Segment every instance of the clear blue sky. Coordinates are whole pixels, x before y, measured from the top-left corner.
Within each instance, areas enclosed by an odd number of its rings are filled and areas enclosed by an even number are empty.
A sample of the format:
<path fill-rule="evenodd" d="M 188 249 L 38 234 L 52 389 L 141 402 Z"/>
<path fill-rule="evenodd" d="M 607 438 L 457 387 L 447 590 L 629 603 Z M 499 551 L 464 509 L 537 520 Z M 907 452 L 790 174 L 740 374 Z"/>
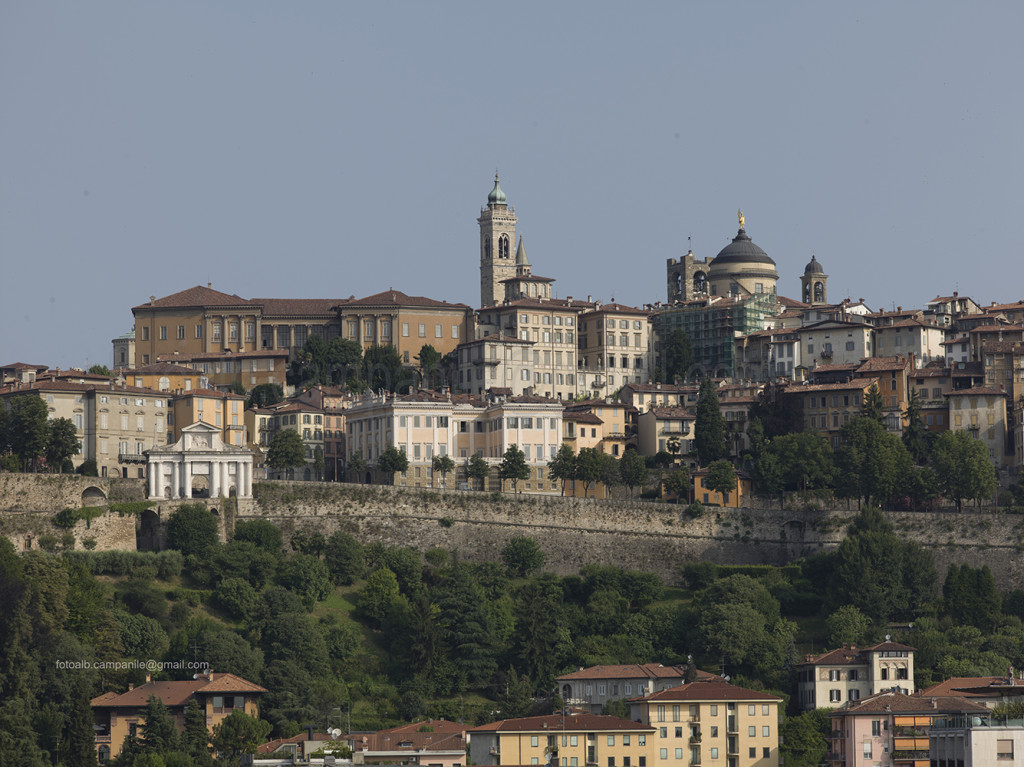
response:
<path fill-rule="evenodd" d="M 714 256 L 736 232 L 736 208 L 743 207 L 749 235 L 779 264 L 781 294 L 799 297 L 799 277 L 813 252 L 829 274 L 829 299 L 864 298 L 872 307 L 917 306 L 956 289 L 983 303 L 1024 299 L 1021 218 L 1024 202 L 1023 3 L 897 2 L 512 3 L 281 1 L 6 0 L 0 7 L 0 365 L 17 361 L 65 366 L 111 362 L 110 339 L 132 328 L 131 306 L 198 284 L 251 297 L 349 297 L 388 289 L 477 305 L 479 296 L 477 216 L 498 169 L 536 273 L 555 278 L 557 295 L 592 296 L 635 304 L 665 299 L 665 259 L 686 253 L 688 236 L 698 257 Z"/>

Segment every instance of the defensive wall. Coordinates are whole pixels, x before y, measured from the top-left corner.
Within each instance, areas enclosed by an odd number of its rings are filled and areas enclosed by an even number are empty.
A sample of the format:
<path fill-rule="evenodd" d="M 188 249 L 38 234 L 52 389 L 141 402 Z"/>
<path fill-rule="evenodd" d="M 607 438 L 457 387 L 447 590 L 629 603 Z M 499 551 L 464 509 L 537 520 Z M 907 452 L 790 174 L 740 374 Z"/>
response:
<path fill-rule="evenodd" d="M 707 509 L 702 517 L 689 518 L 683 506 L 630 499 L 597 501 L 573 498 L 399 488 L 385 486 L 275 481 L 255 483 L 253 499 L 217 499 L 202 501 L 217 512 L 223 537 L 229 537 L 237 520 L 265 518 L 281 528 L 287 539 L 295 530 L 318 531 L 326 536 L 340 529 L 365 542 L 453 550 L 470 560 L 497 560 L 508 539 L 519 534 L 535 538 L 546 555 L 546 569 L 561 574 L 575 573 L 584 564 L 601 563 L 654 572 L 671 582 L 686 563 L 702 560 L 723 564 L 779 564 L 839 545 L 855 507 L 828 510 L 767 508 Z M 941 579 L 949 563 L 988 564 L 1002 588 L 1016 588 L 1024 575 L 1024 516 L 1004 513 L 943 511 L 931 513 L 885 512 L 898 534 L 932 549 Z M 57 536 L 64 532 L 51 524 L 54 513 L 64 508 L 101 505 L 96 492 L 104 494 L 107 504 L 144 500 L 144 480 L 104 479 L 42 475 L 0 474 L 0 533 L 12 539 L 20 551 L 46 531 Z M 160 547 L 163 537 L 162 526 L 179 501 L 162 501 L 135 515 L 111 511 L 73 528 L 78 544 L 91 536 L 97 547 L 127 549 Z"/>

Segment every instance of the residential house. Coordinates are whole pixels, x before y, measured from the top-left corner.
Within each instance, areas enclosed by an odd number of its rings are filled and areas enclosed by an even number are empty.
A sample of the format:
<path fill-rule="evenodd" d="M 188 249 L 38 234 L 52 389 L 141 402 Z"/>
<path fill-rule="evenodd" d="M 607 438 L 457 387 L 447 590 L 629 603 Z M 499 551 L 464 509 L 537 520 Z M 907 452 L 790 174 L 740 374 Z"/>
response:
<path fill-rule="evenodd" d="M 6 365 L 0 367 L 0 386 L 7 386 L 13 384 L 30 384 L 47 372 L 49 366 L 28 364 L 19 362 Z"/>
<path fill-rule="evenodd" d="M 687 670 L 686 665 L 667 665 L 655 663 L 593 666 L 558 676 L 556 680 L 561 698 L 569 706 L 589 708 L 590 713 L 603 714 L 605 704 L 610 700 L 619 700 L 645 696 L 684 684 Z M 697 680 L 720 679 L 716 675 L 697 669 Z"/>
<path fill-rule="evenodd" d="M 475 765 L 536 765 L 549 764 L 561 767 L 583 767 L 590 765 L 613 767 L 652 767 L 656 766 L 654 727 L 647 724 L 611 716 L 602 716 L 586 713 L 563 712 L 544 716 L 501 720 L 469 730 L 470 746 L 470 761 Z"/>
<path fill-rule="evenodd" d="M 303 401 L 288 400 L 266 408 L 274 413 L 271 422 L 272 433 L 269 438 L 268 445 L 272 442 L 276 434 L 284 430 L 296 431 L 302 439 L 306 462 L 304 467 L 281 469 L 267 468 L 268 478 L 310 481 L 320 481 L 326 464 L 324 451 L 325 441 L 324 409 Z"/>
<path fill-rule="evenodd" d="M 428 767 L 464 767 L 467 763 L 467 726 L 461 723 L 442 720 L 428 720 L 399 726 L 372 733 L 354 733 L 346 736 L 353 753 L 352 764 L 421 765 Z"/>
<path fill-rule="evenodd" d="M 735 342 L 735 374 L 737 379 L 765 382 L 782 378 L 795 380 L 796 371 L 802 364 L 800 337 L 797 328 L 782 326 L 777 316 L 774 323 L 775 327 L 736 337 Z"/>
<path fill-rule="evenodd" d="M 887 324 L 876 325 L 874 333 L 875 345 L 875 355 L 879 357 L 896 356 L 911 357 L 915 368 L 922 368 L 934 361 L 942 361 L 946 358 L 943 343 L 946 336 L 946 330 L 940 326 L 914 318 L 907 318 Z"/>
<path fill-rule="evenodd" d="M 975 387 L 968 389 L 953 390 L 945 394 L 949 406 L 950 430 L 959 431 L 966 431 L 974 437 L 983 441 L 988 451 L 990 458 L 997 467 L 1008 466 L 1012 460 L 1016 438 L 1012 441 L 1008 441 L 1008 433 L 1006 392 L 999 388 L 987 387 Z"/>
<path fill-rule="evenodd" d="M 346 414 L 346 450 L 349 457 L 358 451 L 372 468 L 386 449 L 394 445 L 408 457 L 409 470 L 393 479 L 398 486 L 435 486 L 432 468 L 433 456 L 450 455 L 458 466 L 457 475 L 446 478 L 451 485 L 469 486 L 465 473 L 468 458 L 476 453 L 496 469 L 510 445 L 515 444 L 523 451 L 530 470 L 530 478 L 518 484 L 519 491 L 554 493 L 561 487 L 547 476 L 547 463 L 554 457 L 562 439 L 562 403 L 548 398 L 527 395 L 511 396 L 491 391 L 484 398 L 422 390 L 406 395 L 368 393 L 351 405 Z M 496 491 L 502 487 L 495 470 L 487 483 Z"/>
<path fill-rule="evenodd" d="M 776 767 L 780 764 L 779 743 L 782 699 L 773 695 L 732 685 L 723 680 L 708 680 L 689 683 L 630 700 L 631 718 L 656 728 L 655 743 L 657 764 L 666 767 L 682 767 L 690 765 L 724 765 L 728 767 Z"/>
<path fill-rule="evenodd" d="M 651 343 L 652 328 L 649 311 L 616 303 L 604 304 L 596 301 L 593 308 L 579 316 L 579 367 L 587 374 L 588 388 L 596 399 L 607 396 L 626 383 L 642 384 L 649 381 L 653 374 L 653 347 Z"/>
<path fill-rule="evenodd" d="M 877 356 L 863 360 L 854 373 L 854 379 L 866 379 L 876 381 L 882 400 L 882 414 L 886 427 L 890 432 L 901 433 L 904 425 L 910 378 L 914 371 L 911 358 L 900 356 L 887 357 Z"/>
<path fill-rule="evenodd" d="M 914 692 L 914 647 L 889 641 L 887 636 L 886 642 L 862 648 L 845 643 L 841 648 L 817 655 L 806 655 L 804 661 L 798 665 L 797 703 L 802 710 L 837 706 L 845 702 L 856 701 L 886 690 L 896 689 L 905 693 Z"/>
<path fill-rule="evenodd" d="M 617 458 L 621 457 L 630 438 L 629 429 L 631 407 L 609 397 L 605 399 L 589 399 L 566 404 L 563 416 L 570 413 L 579 414 L 591 414 L 600 420 L 600 426 L 597 430 L 601 438 L 598 446 L 601 451 Z M 591 426 L 592 433 L 595 427 Z"/>
<path fill-rule="evenodd" d="M 780 392 L 780 398 L 795 399 L 796 407 L 801 412 L 804 429 L 820 433 L 829 440 L 833 450 L 838 450 L 841 444 L 841 428 L 852 418 L 859 416 L 864 398 L 872 385 L 878 383 L 878 379 L 866 378 L 857 378 L 844 383 L 814 384 L 791 387 Z"/>
<path fill-rule="evenodd" d="M 859 317 L 845 320 L 825 320 L 801 327 L 799 331 L 803 364 L 811 368 L 816 364 L 850 364 L 874 356 L 874 327 Z"/>
<path fill-rule="evenodd" d="M 460 344 L 456 351 L 458 364 L 452 386 L 456 392 L 480 395 L 492 388 L 507 388 L 514 395 L 529 393 L 535 390 L 533 341 L 495 334 L 491 334 Z"/>
<path fill-rule="evenodd" d="M 248 390 L 263 384 L 279 384 L 286 393 L 289 388 L 286 383 L 289 352 L 285 350 L 260 349 L 262 350 L 238 352 L 202 352 L 181 354 L 176 352 L 169 355 L 159 355 L 158 360 L 185 366 L 201 373 L 209 382 L 210 389 L 234 390 L 238 385 Z"/>
<path fill-rule="evenodd" d="M 951 328 L 955 326 L 959 320 L 974 315 L 983 315 L 983 309 L 969 297 L 959 295 L 958 291 L 953 291 L 952 296 L 938 296 L 927 303 L 924 312 L 924 319 L 932 321 L 943 327 Z"/>
<path fill-rule="evenodd" d="M 694 411 L 686 407 L 651 407 L 637 416 L 637 441 L 639 455 L 650 456 L 663 451 L 679 455 L 688 455 L 694 451 L 693 438 L 696 416 Z"/>
<path fill-rule="evenodd" d="M 209 388 L 209 382 L 207 378 L 195 369 L 172 363 L 164 362 L 159 362 L 149 365 L 118 369 L 116 373 L 118 378 L 139 388 L 146 388 L 160 391 L 177 393 L 194 389 L 204 389 Z"/>
<path fill-rule="evenodd" d="M 913 371 L 909 381 L 910 389 L 917 392 L 921 409 L 922 418 L 924 422 L 926 430 L 930 432 L 939 432 L 947 430 L 949 425 L 949 416 L 948 403 L 945 396 L 951 389 L 952 381 L 949 369 L 944 367 L 940 363 Z"/>
<path fill-rule="evenodd" d="M 928 745 L 929 765 L 936 767 L 989 767 L 993 765 L 1012 765 L 1020 761 L 1016 758 L 1024 753 L 1024 719 L 974 712 L 933 719 L 928 734 Z"/>
<path fill-rule="evenodd" d="M 826 755 L 826 763 L 831 767 L 929 767 L 929 731 L 933 724 L 946 722 L 950 716 L 988 714 L 985 706 L 961 697 L 939 697 L 893 691 L 885 691 L 858 701 L 848 701 L 829 714 L 832 725 L 829 751 Z"/>
<path fill-rule="evenodd" d="M 187 705 L 194 699 L 206 715 L 207 728 L 211 730 L 233 712 L 240 710 L 253 717 L 259 717 L 259 699 L 267 690 L 236 675 L 207 670 L 192 679 L 183 681 L 152 681 L 148 675 L 144 684 L 134 688 L 130 683 L 128 690 L 122 693 L 107 692 L 91 700 L 93 715 L 97 758 L 102 762 L 117 757 L 127 736 L 139 734 L 139 727 L 145 723 L 144 712 L 151 697 L 156 697 L 167 707 L 180 732 L 184 730 L 184 713 Z"/>
<path fill-rule="evenodd" d="M 145 450 L 168 443 L 171 439 L 170 393 L 123 385 L 116 386 L 109 378 L 98 384 L 94 377 L 39 378 L 32 384 L 15 384 L 0 390 L 0 400 L 23 395 L 38 396 L 46 402 L 49 419 L 66 418 L 74 424 L 78 436 L 80 449 L 72 459 L 76 466 L 89 459 L 95 460 L 100 476 L 144 478 L 146 474 Z"/>
<path fill-rule="evenodd" d="M 732 491 L 722 492 L 710 488 L 706 486 L 709 469 L 691 470 L 691 477 L 693 484 L 693 499 L 703 504 L 709 504 L 718 506 L 738 508 L 743 505 L 744 498 L 753 497 L 754 489 L 752 478 L 743 471 L 736 471 L 736 488 Z"/>

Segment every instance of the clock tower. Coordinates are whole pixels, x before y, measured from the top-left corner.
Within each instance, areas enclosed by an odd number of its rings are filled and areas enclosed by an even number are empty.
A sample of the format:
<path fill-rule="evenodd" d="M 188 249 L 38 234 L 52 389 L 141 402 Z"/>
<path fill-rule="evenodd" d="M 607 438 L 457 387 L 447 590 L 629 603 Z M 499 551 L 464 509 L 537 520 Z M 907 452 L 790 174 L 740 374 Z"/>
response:
<path fill-rule="evenodd" d="M 482 208 L 478 221 L 480 232 L 480 241 L 481 307 L 501 303 L 506 296 L 502 281 L 516 276 L 516 264 L 512 251 L 512 245 L 516 240 L 516 227 L 517 219 L 513 208 L 507 205 L 505 193 L 501 190 L 496 172 L 494 186 L 488 197 L 487 206 Z"/>

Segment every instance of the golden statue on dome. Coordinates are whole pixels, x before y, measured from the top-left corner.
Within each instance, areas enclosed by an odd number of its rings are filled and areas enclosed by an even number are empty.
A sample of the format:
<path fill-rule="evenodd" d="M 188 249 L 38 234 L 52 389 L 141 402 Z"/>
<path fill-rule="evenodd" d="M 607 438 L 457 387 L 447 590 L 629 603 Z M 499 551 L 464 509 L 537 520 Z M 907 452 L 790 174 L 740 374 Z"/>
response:
<path fill-rule="evenodd" d="M 740 229 L 745 229 L 745 218 L 741 209 L 738 209 L 738 213 L 739 225 Z"/>

